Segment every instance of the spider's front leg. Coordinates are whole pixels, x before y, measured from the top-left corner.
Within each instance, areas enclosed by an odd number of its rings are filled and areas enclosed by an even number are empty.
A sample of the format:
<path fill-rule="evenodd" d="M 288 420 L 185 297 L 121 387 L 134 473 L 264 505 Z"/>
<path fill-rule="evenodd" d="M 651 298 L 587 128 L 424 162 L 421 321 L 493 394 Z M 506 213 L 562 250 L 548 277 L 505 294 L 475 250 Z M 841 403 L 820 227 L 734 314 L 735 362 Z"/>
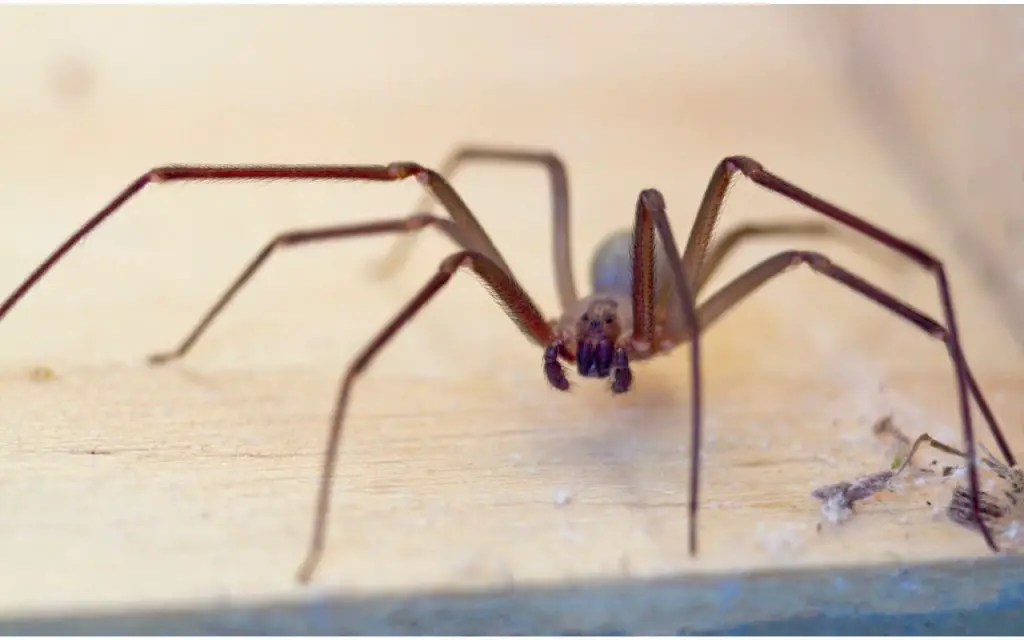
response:
<path fill-rule="evenodd" d="M 244 181 L 271 181 L 278 180 L 395 182 L 414 177 L 441 203 L 452 220 L 434 221 L 463 248 L 481 253 L 507 272 L 511 271 L 504 259 L 466 204 L 446 180 L 434 171 L 412 162 L 394 162 L 387 165 L 170 165 L 153 168 L 137 178 L 75 231 L 44 260 L 0 305 L 0 321 L 4 318 L 13 308 L 67 253 L 149 185 L 173 182 Z"/>
<path fill-rule="evenodd" d="M 355 358 L 343 378 L 330 427 L 319 487 L 313 532 L 307 555 L 298 572 L 299 582 L 308 582 L 316 568 L 324 548 L 333 474 L 348 402 L 353 385 L 369 366 L 372 361 L 400 330 L 444 287 L 459 270 L 468 269 L 474 272 L 491 292 L 510 318 L 535 344 L 549 344 L 555 340 L 550 323 L 546 322 L 537 307 L 514 278 L 487 255 L 466 249 L 451 255 L 442 262 L 437 271 L 419 291 Z"/>
<path fill-rule="evenodd" d="M 633 342 L 655 349 L 656 323 L 655 251 L 654 236 L 656 230 L 666 254 L 672 258 L 668 260 L 669 272 L 673 284 L 674 302 L 678 304 L 686 327 L 691 353 L 691 465 L 689 519 L 689 553 L 695 556 L 697 548 L 697 515 L 699 507 L 699 454 L 702 437 L 702 384 L 700 354 L 700 326 L 698 321 L 694 293 L 696 278 L 685 271 L 683 262 L 673 257 L 681 255 L 669 222 L 663 195 L 657 189 L 645 189 L 640 195 L 637 202 L 634 232 L 633 285 Z"/>

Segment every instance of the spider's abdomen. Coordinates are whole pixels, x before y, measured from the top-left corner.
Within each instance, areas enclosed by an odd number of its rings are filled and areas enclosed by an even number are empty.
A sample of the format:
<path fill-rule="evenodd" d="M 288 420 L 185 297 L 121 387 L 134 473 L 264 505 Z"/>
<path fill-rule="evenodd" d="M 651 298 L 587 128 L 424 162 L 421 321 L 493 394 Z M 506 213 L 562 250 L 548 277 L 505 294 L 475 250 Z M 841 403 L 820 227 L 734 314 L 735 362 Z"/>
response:
<path fill-rule="evenodd" d="M 593 293 L 621 298 L 630 298 L 632 294 L 632 254 L 633 233 L 631 229 L 625 229 L 610 234 L 599 244 L 592 258 L 590 269 L 590 280 Z M 656 269 L 656 274 L 667 266 L 664 262 L 664 251 L 656 236 L 656 260 L 660 269 Z"/>

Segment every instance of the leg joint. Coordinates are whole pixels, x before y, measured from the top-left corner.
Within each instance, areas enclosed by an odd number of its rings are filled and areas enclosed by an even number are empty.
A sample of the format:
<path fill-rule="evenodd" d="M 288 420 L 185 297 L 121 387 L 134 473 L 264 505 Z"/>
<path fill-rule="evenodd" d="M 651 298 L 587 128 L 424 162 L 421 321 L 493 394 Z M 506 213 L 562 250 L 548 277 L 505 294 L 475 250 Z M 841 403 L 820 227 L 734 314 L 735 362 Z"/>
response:
<path fill-rule="evenodd" d="M 419 177 L 431 172 L 422 166 L 416 163 L 410 162 L 393 162 L 387 166 L 387 171 L 389 175 L 398 180 L 407 178 L 414 175 Z"/>
<path fill-rule="evenodd" d="M 429 213 L 414 213 L 407 220 L 407 227 L 409 231 L 419 230 L 436 223 L 440 220 L 438 217 Z"/>
<path fill-rule="evenodd" d="M 723 160 L 723 164 L 732 171 L 739 171 L 749 178 L 753 179 L 753 176 L 764 172 L 763 165 L 752 158 L 745 156 L 738 155 L 728 157 Z"/>
<path fill-rule="evenodd" d="M 463 250 L 450 255 L 441 263 L 440 270 L 449 274 L 453 274 L 462 267 L 471 265 L 478 253 L 470 250 Z"/>
<path fill-rule="evenodd" d="M 805 264 L 816 271 L 830 271 L 833 266 L 831 260 L 821 253 L 809 251 L 797 250 L 789 250 L 782 254 L 788 261 L 791 268 L 801 264 Z"/>

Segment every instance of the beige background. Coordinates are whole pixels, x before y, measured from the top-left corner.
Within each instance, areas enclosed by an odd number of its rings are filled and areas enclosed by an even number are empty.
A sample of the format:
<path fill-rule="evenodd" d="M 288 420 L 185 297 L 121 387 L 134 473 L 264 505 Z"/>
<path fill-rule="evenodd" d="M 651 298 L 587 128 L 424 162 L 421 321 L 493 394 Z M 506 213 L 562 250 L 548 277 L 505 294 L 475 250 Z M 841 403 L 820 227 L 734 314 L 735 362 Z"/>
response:
<path fill-rule="evenodd" d="M 590 249 L 605 233 L 628 224 L 640 188 L 662 188 L 681 237 L 715 163 L 727 153 L 749 154 L 784 176 L 926 247 L 947 259 L 968 355 L 1011 439 L 1021 445 L 1019 288 L 1020 114 L 1020 11 L 1015 9 L 405 8 L 70 8 L 5 8 L 0 21 L 0 224 L 0 289 L 9 290 L 55 245 L 139 173 L 166 162 L 439 162 L 456 143 L 473 141 L 553 148 L 571 167 L 576 278 L 583 282 Z M 886 461 L 868 426 L 888 411 L 907 429 L 959 440 L 950 366 L 942 345 L 822 279 L 800 271 L 773 283 L 729 316 L 706 338 L 709 436 L 700 559 L 685 555 L 687 355 L 636 368 L 637 392 L 615 400 L 591 383 L 562 396 L 545 389 L 538 356 L 472 278 L 459 278 L 375 363 L 351 406 L 327 555 L 317 581 L 326 588 L 385 590 L 544 582 L 699 571 L 986 556 L 981 540 L 935 517 L 918 494 L 878 505 L 842 528 L 814 534 L 819 512 L 809 489 L 874 470 Z M 9 612 L 293 593 L 292 573 L 306 542 L 326 419 L 342 367 L 436 266 L 450 246 L 425 233 L 404 268 L 389 281 L 371 281 L 368 269 L 389 249 L 387 238 L 307 249 L 276 257 L 184 364 L 154 372 L 141 356 L 172 345 L 265 240 L 282 229 L 403 214 L 417 201 L 417 185 L 238 184 L 152 187 L 85 243 L 3 322 L 0 350 L 4 371 L 2 500 L 12 517 L 0 528 L 0 607 Z M 536 300 L 556 314 L 544 182 L 535 170 L 482 167 L 462 172 L 456 183 Z M 845 236 L 826 240 L 772 240 L 739 250 L 715 284 L 773 252 L 790 246 L 815 247 L 932 313 L 939 309 L 930 277 L 880 247 Z M 731 193 L 724 226 L 752 219 L 814 219 L 792 204 L 743 183 Z M 44 385 L 25 373 L 37 364 L 53 367 L 58 379 Z"/>

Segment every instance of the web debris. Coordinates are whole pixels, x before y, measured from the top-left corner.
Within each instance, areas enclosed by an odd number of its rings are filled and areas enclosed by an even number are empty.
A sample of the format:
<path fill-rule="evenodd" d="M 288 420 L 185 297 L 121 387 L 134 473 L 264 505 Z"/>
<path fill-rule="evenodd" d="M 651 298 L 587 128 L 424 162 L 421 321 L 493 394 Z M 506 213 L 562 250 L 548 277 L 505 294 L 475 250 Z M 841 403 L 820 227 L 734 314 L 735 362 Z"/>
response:
<path fill-rule="evenodd" d="M 1001 462 L 983 445 L 979 443 L 978 447 L 984 455 L 979 460 L 982 464 L 990 469 L 1001 481 L 998 495 L 979 489 L 980 507 L 980 515 L 995 535 L 1003 537 L 1011 546 L 1019 548 L 1024 546 L 1024 537 L 1019 534 L 1024 521 L 1024 472 L 1018 467 L 1011 467 Z M 973 513 L 969 489 L 961 484 L 957 484 L 953 491 L 951 500 L 946 510 L 947 515 L 954 523 L 972 530 L 979 530 L 978 522 Z M 957 455 L 966 459 L 966 454 L 958 451 Z M 958 469 L 966 468 L 963 464 Z"/>
<path fill-rule="evenodd" d="M 853 481 L 845 481 L 820 487 L 811 492 L 811 496 L 822 501 L 822 516 L 832 524 L 839 524 L 853 515 L 853 507 L 855 503 L 869 498 L 882 491 L 893 489 L 892 481 L 908 467 L 913 455 L 925 439 L 932 440 L 926 433 L 913 442 L 893 423 L 892 416 L 888 415 L 878 420 L 871 429 L 876 436 L 889 436 L 895 440 L 896 450 L 890 469 L 861 476 Z"/>
<path fill-rule="evenodd" d="M 862 476 L 851 482 L 846 481 L 819 487 L 810 494 L 822 502 L 822 516 L 832 524 L 841 523 L 854 514 L 853 508 L 856 503 L 869 498 L 882 491 L 897 489 L 895 480 L 908 469 L 915 453 L 924 444 L 943 452 L 964 459 L 968 458 L 965 453 L 924 433 L 913 441 L 894 424 L 891 415 L 882 418 L 873 425 L 874 435 L 892 437 L 897 447 L 889 469 Z M 1019 535 L 1024 525 L 1024 472 L 1020 468 L 1010 467 L 1001 462 L 982 444 L 977 444 L 984 457 L 979 457 L 979 464 L 989 469 L 1003 482 L 998 495 L 980 489 L 981 517 L 996 535 L 1017 542 L 1017 546 L 1024 546 L 1024 535 Z M 957 481 L 945 511 L 947 517 L 958 525 L 977 530 L 979 525 L 972 512 L 969 488 Z M 940 473 L 928 468 L 915 468 L 919 482 L 929 475 L 942 480 L 951 477 L 958 479 L 966 475 L 966 464 L 944 466 Z"/>
<path fill-rule="evenodd" d="M 814 490 L 811 495 L 823 502 L 822 509 L 822 514 L 830 523 L 835 524 L 841 523 L 853 515 L 853 506 L 856 502 L 869 498 L 879 492 L 888 488 L 895 472 L 891 470 L 886 470 L 879 472 L 862 476 L 851 482 L 846 481 L 824 486 Z"/>

